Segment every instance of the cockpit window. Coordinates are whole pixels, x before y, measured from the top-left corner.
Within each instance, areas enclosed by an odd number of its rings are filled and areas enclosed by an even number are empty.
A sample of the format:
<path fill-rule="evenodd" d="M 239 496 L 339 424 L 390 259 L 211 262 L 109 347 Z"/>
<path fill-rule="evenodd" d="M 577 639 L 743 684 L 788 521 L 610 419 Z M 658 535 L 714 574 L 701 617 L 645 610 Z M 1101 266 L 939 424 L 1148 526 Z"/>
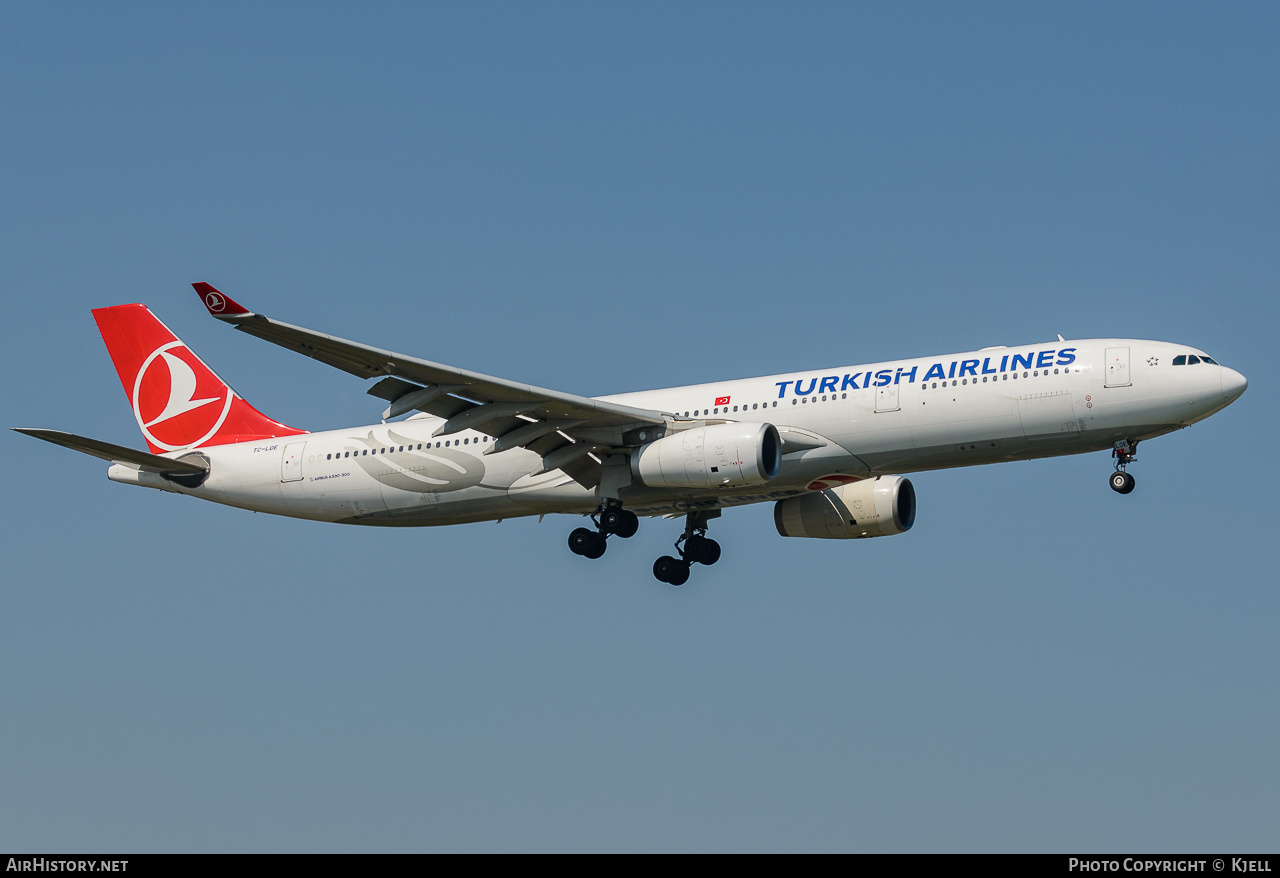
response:
<path fill-rule="evenodd" d="M 1207 356 L 1203 355 L 1202 354 L 1201 359 L 1204 362 L 1215 365 L 1219 365 L 1215 360 Z"/>
<path fill-rule="evenodd" d="M 1200 363 L 1200 357 L 1193 355 L 1188 355 L 1188 365 L 1196 364 Z"/>
<path fill-rule="evenodd" d="M 1187 360 L 1186 355 L 1178 355 L 1172 360 L 1172 365 L 1177 366 L 1186 365 Z"/>

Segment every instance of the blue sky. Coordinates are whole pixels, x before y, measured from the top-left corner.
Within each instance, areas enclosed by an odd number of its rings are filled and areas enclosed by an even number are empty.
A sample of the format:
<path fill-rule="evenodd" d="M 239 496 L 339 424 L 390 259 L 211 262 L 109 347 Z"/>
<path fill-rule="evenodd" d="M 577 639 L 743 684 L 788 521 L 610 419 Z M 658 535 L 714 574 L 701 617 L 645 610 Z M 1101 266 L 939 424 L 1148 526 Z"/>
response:
<path fill-rule="evenodd" d="M 1208 422 L 1142 446 L 1132 496 L 1112 494 L 1106 454 L 915 475 L 920 515 L 908 535 L 848 543 L 778 538 L 768 506 L 731 511 L 713 525 L 725 557 L 677 590 L 655 582 L 649 567 L 678 534 L 676 522 L 651 522 L 597 563 L 569 555 L 569 517 L 417 530 L 346 528 L 278 519 L 109 483 L 100 462 L 8 433 L 0 676 L 0 849 L 59 851 L 1274 851 L 1280 838 L 1280 708 L 1275 541 L 1277 398 L 1270 379 L 1280 266 L 1279 11 L 1266 4 L 768 4 L 224 4 L 208 7 L 13 4 L 0 35 L 0 270 L 10 306 L 3 332 L 6 426 L 49 426 L 143 447 L 89 309 L 142 300 L 262 411 L 311 430 L 372 422 L 382 407 L 357 379 L 232 331 L 205 316 L 188 284 L 201 279 L 273 317 L 462 367 L 577 393 L 598 394 L 1037 341 L 1102 336 L 1155 338 L 1197 345 L 1250 378 L 1248 394 Z"/>

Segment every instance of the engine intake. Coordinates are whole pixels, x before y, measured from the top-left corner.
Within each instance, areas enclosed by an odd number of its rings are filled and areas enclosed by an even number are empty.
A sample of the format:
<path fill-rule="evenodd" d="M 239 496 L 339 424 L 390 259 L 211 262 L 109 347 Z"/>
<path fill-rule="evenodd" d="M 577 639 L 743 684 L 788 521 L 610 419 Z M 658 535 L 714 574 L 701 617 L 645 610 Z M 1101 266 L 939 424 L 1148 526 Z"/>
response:
<path fill-rule="evenodd" d="M 631 455 L 632 475 L 642 484 L 650 487 L 687 488 L 735 487 L 761 484 L 775 478 L 781 469 L 781 440 L 773 424 L 736 422 L 695 428 L 675 433 L 641 447 Z"/>
<path fill-rule="evenodd" d="M 916 509 L 916 498 L 912 483 L 899 475 L 860 481 L 776 502 L 774 513 L 778 533 L 785 537 L 836 539 L 868 538 L 903 533 L 913 526 Z"/>

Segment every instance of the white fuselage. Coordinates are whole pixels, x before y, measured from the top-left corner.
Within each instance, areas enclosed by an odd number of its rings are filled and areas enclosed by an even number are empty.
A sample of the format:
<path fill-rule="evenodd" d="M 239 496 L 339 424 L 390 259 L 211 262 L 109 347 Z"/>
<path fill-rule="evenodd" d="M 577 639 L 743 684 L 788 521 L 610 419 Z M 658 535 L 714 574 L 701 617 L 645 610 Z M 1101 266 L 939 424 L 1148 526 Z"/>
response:
<path fill-rule="evenodd" d="M 730 506 L 787 498 L 818 487 L 823 477 L 865 477 L 1110 449 L 1119 440 L 1139 441 L 1180 429 L 1221 410 L 1244 391 L 1244 377 L 1212 362 L 1174 366 L 1175 356 L 1203 354 L 1184 345 L 1129 339 L 1098 339 L 1014 347 L 614 395 L 602 399 L 670 414 L 676 424 L 728 421 L 767 422 L 777 426 L 785 442 L 781 473 L 767 484 L 733 489 L 654 489 L 635 483 L 620 489 L 619 498 L 627 508 L 641 515 Z M 430 526 L 557 512 L 590 514 L 600 505 L 598 492 L 557 469 L 535 476 L 544 464 L 537 453 L 521 448 L 485 455 L 493 438 L 472 430 L 435 438 L 441 419 L 419 414 L 404 421 L 200 449 L 209 461 L 209 477 L 200 487 L 186 488 L 126 466 L 112 466 L 110 477 L 249 509 L 301 518 L 368 525 Z"/>

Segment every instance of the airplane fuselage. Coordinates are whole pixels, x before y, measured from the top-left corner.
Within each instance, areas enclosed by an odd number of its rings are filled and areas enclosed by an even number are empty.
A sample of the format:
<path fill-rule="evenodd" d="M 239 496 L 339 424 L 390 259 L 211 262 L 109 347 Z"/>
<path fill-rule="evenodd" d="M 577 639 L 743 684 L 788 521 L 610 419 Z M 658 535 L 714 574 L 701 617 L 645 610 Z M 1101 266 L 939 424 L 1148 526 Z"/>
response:
<path fill-rule="evenodd" d="M 1244 378 L 1185 345 L 1132 339 L 1097 339 L 984 349 L 971 352 L 613 395 L 598 399 L 661 412 L 671 418 L 666 430 L 656 427 L 651 439 L 689 427 L 730 422 L 769 423 L 777 427 L 784 443 L 780 473 L 764 484 L 710 490 L 647 487 L 634 480 L 618 489 L 617 498 L 633 513 L 648 515 L 725 507 L 788 498 L 831 484 L 877 476 L 1105 450 L 1122 441 L 1137 442 L 1183 428 L 1222 409 L 1244 391 Z M 598 490 L 556 469 L 544 473 L 540 455 L 521 446 L 492 454 L 494 438 L 473 429 L 436 436 L 444 420 L 421 413 L 403 421 L 201 448 L 210 472 L 199 487 L 188 487 L 126 465 L 113 465 L 109 477 L 245 508 L 306 519 L 383 526 L 433 526 L 558 512 L 590 514 L 601 505 Z"/>

